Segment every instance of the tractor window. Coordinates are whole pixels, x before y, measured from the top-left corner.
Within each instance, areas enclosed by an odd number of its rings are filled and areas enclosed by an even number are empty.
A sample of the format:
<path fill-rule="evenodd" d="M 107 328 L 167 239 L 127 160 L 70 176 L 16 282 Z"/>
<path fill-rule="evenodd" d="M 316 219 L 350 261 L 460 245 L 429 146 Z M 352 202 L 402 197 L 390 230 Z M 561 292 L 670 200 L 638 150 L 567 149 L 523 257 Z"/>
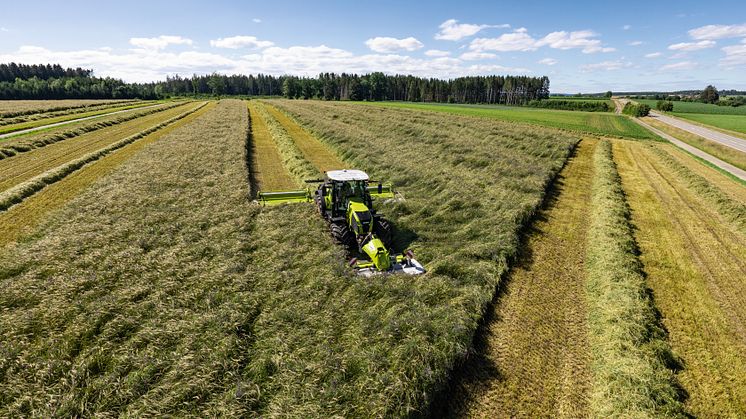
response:
<path fill-rule="evenodd" d="M 359 219 L 361 222 L 362 223 L 366 223 L 371 221 L 371 215 L 370 213 L 366 211 L 367 212 L 357 212 L 356 214 Z"/>

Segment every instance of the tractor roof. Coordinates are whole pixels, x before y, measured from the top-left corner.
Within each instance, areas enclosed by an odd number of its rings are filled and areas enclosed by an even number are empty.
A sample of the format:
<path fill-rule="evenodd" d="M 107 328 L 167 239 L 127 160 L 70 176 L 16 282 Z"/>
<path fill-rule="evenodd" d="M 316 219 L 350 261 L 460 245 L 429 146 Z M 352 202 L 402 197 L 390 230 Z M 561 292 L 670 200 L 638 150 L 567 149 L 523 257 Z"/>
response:
<path fill-rule="evenodd" d="M 326 172 L 326 176 L 331 180 L 338 181 L 351 181 L 355 180 L 364 181 L 369 180 L 368 175 L 364 172 L 360 170 L 348 169 L 343 170 L 334 170 Z"/>

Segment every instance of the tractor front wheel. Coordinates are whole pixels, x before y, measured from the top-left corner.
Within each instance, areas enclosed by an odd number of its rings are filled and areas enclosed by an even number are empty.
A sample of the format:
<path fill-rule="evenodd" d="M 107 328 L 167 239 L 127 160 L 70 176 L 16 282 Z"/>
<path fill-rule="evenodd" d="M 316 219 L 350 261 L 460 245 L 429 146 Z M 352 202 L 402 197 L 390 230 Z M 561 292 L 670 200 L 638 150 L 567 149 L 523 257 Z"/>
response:
<path fill-rule="evenodd" d="M 354 237 L 352 233 L 346 225 L 332 224 L 331 227 L 331 232 L 334 239 L 339 243 L 350 248 L 354 247 L 355 242 Z"/>

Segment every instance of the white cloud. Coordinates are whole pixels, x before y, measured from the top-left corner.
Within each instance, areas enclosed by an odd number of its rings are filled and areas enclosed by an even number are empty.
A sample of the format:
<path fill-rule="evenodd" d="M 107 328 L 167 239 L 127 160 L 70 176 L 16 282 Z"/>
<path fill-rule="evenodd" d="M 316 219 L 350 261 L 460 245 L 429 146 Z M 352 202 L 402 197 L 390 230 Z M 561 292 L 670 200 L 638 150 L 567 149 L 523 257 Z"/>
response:
<path fill-rule="evenodd" d="M 234 37 L 221 38 L 209 41 L 211 46 L 221 48 L 236 49 L 248 47 L 251 48 L 266 48 L 275 45 L 270 41 L 265 41 L 259 40 L 254 36 L 232 36 Z"/>
<path fill-rule="evenodd" d="M 497 58 L 497 55 L 492 53 L 479 52 L 475 51 L 470 51 L 460 55 L 459 58 L 463 60 L 475 60 L 492 59 Z"/>
<path fill-rule="evenodd" d="M 713 41 L 709 40 L 703 40 L 703 41 L 687 43 L 688 42 L 673 44 L 668 47 L 669 50 L 684 51 L 695 51 L 714 47 L 717 44 Z"/>
<path fill-rule="evenodd" d="M 584 65 L 580 66 L 581 71 L 585 72 L 604 71 L 609 71 L 618 70 L 623 68 L 627 68 L 632 66 L 632 64 L 628 62 L 624 62 L 618 60 L 614 61 L 605 61 L 597 63 Z"/>
<path fill-rule="evenodd" d="M 723 47 L 722 49 L 726 54 L 725 58 L 720 60 L 720 65 L 728 68 L 732 68 L 746 66 L 746 37 L 741 44 Z"/>
<path fill-rule="evenodd" d="M 601 46 L 601 41 L 593 38 L 599 36 L 592 31 L 586 30 L 582 31 L 575 31 L 571 32 L 561 31 L 552 32 L 537 42 L 537 46 L 542 46 L 547 45 L 552 48 L 564 50 L 578 48 L 582 48 L 582 53 L 611 52 L 616 49 Z"/>
<path fill-rule="evenodd" d="M 162 35 L 154 38 L 130 38 L 129 43 L 140 48 L 148 50 L 160 50 L 172 45 L 192 45 L 193 41 L 190 39 L 177 36 Z"/>
<path fill-rule="evenodd" d="M 742 24 L 736 25 L 708 25 L 696 28 L 688 31 L 690 37 L 696 40 L 713 40 L 746 36 L 746 23 Z"/>
<path fill-rule="evenodd" d="M 680 62 L 669 64 L 660 67 L 659 71 L 673 71 L 690 70 L 695 68 L 699 65 L 695 62 L 687 61 Z"/>
<path fill-rule="evenodd" d="M 645 42 L 637 40 L 639 41 L 632 41 L 627 44 L 630 46 L 639 46 L 645 44 L 643 43 Z"/>
<path fill-rule="evenodd" d="M 431 57 L 442 57 L 449 56 L 451 52 L 440 50 L 432 49 L 424 52 L 425 55 Z"/>
<path fill-rule="evenodd" d="M 625 25 L 621 28 L 626 31 L 627 30 L 631 29 L 631 25 L 627 24 L 628 25 Z"/>
<path fill-rule="evenodd" d="M 537 49 L 536 40 L 530 36 L 525 28 L 520 28 L 511 33 L 503 34 L 496 38 L 477 38 L 471 41 L 468 49 L 475 51 L 497 51 L 501 52 L 514 51 L 532 51 Z"/>
<path fill-rule="evenodd" d="M 262 21 L 262 20 L 258 18 L 254 18 L 251 20 L 255 23 L 261 23 Z"/>
<path fill-rule="evenodd" d="M 422 48 L 424 46 L 420 41 L 413 37 L 399 39 L 391 37 L 376 37 L 367 40 L 365 43 L 371 50 L 381 53 L 389 53 L 403 50 L 412 51 Z"/>
<path fill-rule="evenodd" d="M 466 75 L 483 75 L 499 73 L 522 74 L 531 73 L 529 69 L 504 66 L 491 63 L 469 63 L 453 57 L 418 58 L 396 54 L 368 54 L 358 55 L 346 50 L 321 45 L 313 46 L 271 47 L 238 57 L 230 57 L 215 53 L 208 53 L 190 50 L 178 53 L 161 50 L 134 49 L 119 52 L 99 49 L 64 51 L 55 51 L 36 46 L 23 46 L 14 52 L 0 55 L 0 62 L 13 62 L 31 64 L 42 62 L 60 63 L 64 67 L 94 68 L 96 76 L 121 78 L 130 82 L 144 82 L 164 79 L 168 75 L 178 74 L 183 75 L 219 73 L 224 74 L 255 74 L 259 73 L 276 75 L 291 74 L 303 76 L 315 76 L 322 72 L 335 72 L 362 73 L 381 71 L 391 74 L 409 74 L 424 77 L 453 78 Z"/>
<path fill-rule="evenodd" d="M 435 34 L 435 39 L 440 40 L 444 40 L 457 41 L 470 36 L 474 35 L 484 29 L 489 28 L 510 28 L 509 24 L 494 25 L 478 24 L 459 24 L 457 19 L 448 19 L 439 26 L 440 30 L 439 32 Z"/>
<path fill-rule="evenodd" d="M 653 53 L 649 53 L 644 56 L 647 58 L 657 58 L 661 56 L 662 54 L 659 52 L 655 52 Z"/>
<path fill-rule="evenodd" d="M 9 32 L 9 29 L 8 29 L 4 27 L 0 27 L 0 32 Z"/>
<path fill-rule="evenodd" d="M 559 62 L 555 59 L 551 58 L 545 58 L 539 61 L 536 63 L 550 66 L 552 66 L 558 63 Z"/>

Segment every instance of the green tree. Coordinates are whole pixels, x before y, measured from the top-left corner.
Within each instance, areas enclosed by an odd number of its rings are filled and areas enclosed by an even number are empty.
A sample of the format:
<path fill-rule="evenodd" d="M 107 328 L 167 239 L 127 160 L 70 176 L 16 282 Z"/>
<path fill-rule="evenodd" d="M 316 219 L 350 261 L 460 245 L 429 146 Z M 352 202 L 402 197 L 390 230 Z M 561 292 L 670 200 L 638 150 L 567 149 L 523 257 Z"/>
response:
<path fill-rule="evenodd" d="M 714 104 L 719 100 L 719 94 L 716 88 L 712 85 L 708 85 L 703 91 L 700 96 L 700 100 L 705 103 L 709 103 Z"/>
<path fill-rule="evenodd" d="M 611 98 L 613 95 L 612 91 L 608 91 L 605 93 L 605 97 L 607 98 Z"/>
<path fill-rule="evenodd" d="M 673 107 L 674 107 L 673 103 L 671 101 L 663 100 L 659 100 L 656 105 L 656 108 L 661 111 L 665 111 L 668 112 L 673 111 Z"/>

